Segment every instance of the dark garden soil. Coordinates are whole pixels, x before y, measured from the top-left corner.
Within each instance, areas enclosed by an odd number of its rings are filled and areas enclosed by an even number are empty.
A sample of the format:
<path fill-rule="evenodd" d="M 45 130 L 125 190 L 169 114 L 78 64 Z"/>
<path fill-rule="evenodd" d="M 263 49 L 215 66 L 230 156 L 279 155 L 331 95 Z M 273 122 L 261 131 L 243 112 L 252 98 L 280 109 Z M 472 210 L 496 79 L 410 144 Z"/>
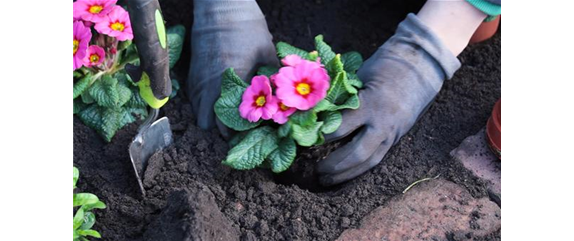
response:
<path fill-rule="evenodd" d="M 132 175 L 127 148 L 137 129 L 136 123 L 127 126 L 114 137 L 111 143 L 106 143 L 95 133 L 74 116 L 74 165 L 80 169 L 79 191 L 95 193 L 108 205 L 107 209 L 96 211 L 97 221 L 94 228 L 102 234 L 102 240 L 233 240 L 235 236 L 243 240 L 334 240 L 347 228 L 356 227 L 364 216 L 397 194 L 414 181 L 436 175 L 465 187 L 475 197 L 488 197 L 485 184 L 449 157 L 449 152 L 458 146 L 464 138 L 477 132 L 485 125 L 493 105 L 500 96 L 500 55 L 500 30 L 493 39 L 467 48 L 459 58 L 463 65 L 454 78 L 446 82 L 431 108 L 385 157 L 381 163 L 365 174 L 351 181 L 335 187 L 323 188 L 318 185 L 312 168 L 314 164 L 340 144 L 332 144 L 322 148 L 301 149 L 294 166 L 284 174 L 276 175 L 267 170 L 236 171 L 220 164 L 228 148 L 226 142 L 214 131 L 204 131 L 196 127 L 185 93 L 181 92 L 162 109 L 163 114 L 169 117 L 175 136 L 175 144 L 152 157 L 145 175 L 146 199 L 139 197 L 136 182 Z M 340 0 L 336 1 L 317 0 L 313 1 L 266 0 L 258 2 L 266 15 L 270 30 L 276 41 L 285 41 L 308 50 L 312 49 L 312 37 L 321 33 L 338 53 L 357 49 L 366 59 L 392 35 L 398 24 L 410 12 L 417 12 L 425 1 Z M 192 18 L 192 0 L 161 1 L 167 25 L 183 24 L 190 30 Z M 180 82 L 184 82 L 190 59 L 189 39 L 187 37 L 182 60 L 175 66 Z M 500 240 L 500 231 L 485 238 L 489 240 Z"/>

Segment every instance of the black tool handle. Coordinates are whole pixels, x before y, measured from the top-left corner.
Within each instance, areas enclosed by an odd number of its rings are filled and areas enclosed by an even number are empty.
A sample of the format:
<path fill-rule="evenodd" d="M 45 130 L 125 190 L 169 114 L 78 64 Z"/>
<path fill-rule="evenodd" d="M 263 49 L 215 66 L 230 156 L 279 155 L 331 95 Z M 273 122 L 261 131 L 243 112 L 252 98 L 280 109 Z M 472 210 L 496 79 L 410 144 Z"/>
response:
<path fill-rule="evenodd" d="M 153 95 L 158 99 L 163 99 L 169 96 L 172 91 L 172 87 L 171 80 L 169 76 L 169 59 L 166 32 L 158 0 L 128 0 L 128 10 L 134 35 L 134 39 L 140 58 L 140 71 L 148 75 Z"/>

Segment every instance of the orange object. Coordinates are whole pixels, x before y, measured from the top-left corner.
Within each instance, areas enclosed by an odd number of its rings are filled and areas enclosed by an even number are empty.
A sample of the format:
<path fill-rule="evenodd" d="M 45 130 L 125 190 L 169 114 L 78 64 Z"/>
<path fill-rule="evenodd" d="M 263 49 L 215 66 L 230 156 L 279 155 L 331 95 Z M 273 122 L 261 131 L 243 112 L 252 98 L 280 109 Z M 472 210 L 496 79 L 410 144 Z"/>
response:
<path fill-rule="evenodd" d="M 492 151 L 500 158 L 501 156 L 501 99 L 499 99 L 495 105 L 492 112 L 491 117 L 488 119 L 486 127 L 486 137 L 489 145 Z"/>
<path fill-rule="evenodd" d="M 471 38 L 468 44 L 472 44 L 481 42 L 486 40 L 492 37 L 497 31 L 499 27 L 501 16 L 499 15 L 493 20 L 489 22 L 483 22 L 477 29 Z"/>

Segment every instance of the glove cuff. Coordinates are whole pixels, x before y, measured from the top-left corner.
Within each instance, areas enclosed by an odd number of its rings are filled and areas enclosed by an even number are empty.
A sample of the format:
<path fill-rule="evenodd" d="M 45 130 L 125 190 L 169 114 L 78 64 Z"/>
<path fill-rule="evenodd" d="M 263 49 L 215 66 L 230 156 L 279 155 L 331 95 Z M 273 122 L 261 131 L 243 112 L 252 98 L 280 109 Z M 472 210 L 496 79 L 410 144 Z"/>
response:
<path fill-rule="evenodd" d="M 501 0 L 465 0 L 470 4 L 484 13 L 489 16 L 485 19 L 485 22 L 491 21 L 495 19 L 496 17 L 497 16 L 501 14 Z"/>
<path fill-rule="evenodd" d="M 459 60 L 453 54 L 442 42 L 438 36 L 414 14 L 410 12 L 405 20 L 400 23 L 398 27 L 395 36 L 392 38 L 397 38 L 397 41 L 403 41 L 420 48 L 433 58 L 442 69 L 443 72 L 446 79 L 452 78 L 455 72 L 460 68 L 461 64 Z"/>
<path fill-rule="evenodd" d="M 194 25 L 221 25 L 229 23 L 234 23 L 243 21 L 258 20 L 266 19 L 255 1 L 256 0 L 194 0 Z"/>

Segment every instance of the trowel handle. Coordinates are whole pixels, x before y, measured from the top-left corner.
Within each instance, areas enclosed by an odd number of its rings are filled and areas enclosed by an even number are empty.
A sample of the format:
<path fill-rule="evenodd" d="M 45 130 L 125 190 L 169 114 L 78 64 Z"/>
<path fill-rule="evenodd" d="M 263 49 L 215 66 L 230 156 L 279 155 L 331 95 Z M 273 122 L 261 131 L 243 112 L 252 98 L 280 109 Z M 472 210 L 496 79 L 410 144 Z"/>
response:
<path fill-rule="evenodd" d="M 139 81 L 145 73 L 149 78 L 149 84 L 154 97 L 158 100 L 162 100 L 168 97 L 172 91 L 172 87 L 171 80 L 169 76 L 169 60 L 166 31 L 158 0 L 128 0 L 128 9 L 134 36 L 134 43 L 136 44 L 140 59 L 140 65 L 138 69 L 132 69 L 128 72 L 134 80 Z"/>

